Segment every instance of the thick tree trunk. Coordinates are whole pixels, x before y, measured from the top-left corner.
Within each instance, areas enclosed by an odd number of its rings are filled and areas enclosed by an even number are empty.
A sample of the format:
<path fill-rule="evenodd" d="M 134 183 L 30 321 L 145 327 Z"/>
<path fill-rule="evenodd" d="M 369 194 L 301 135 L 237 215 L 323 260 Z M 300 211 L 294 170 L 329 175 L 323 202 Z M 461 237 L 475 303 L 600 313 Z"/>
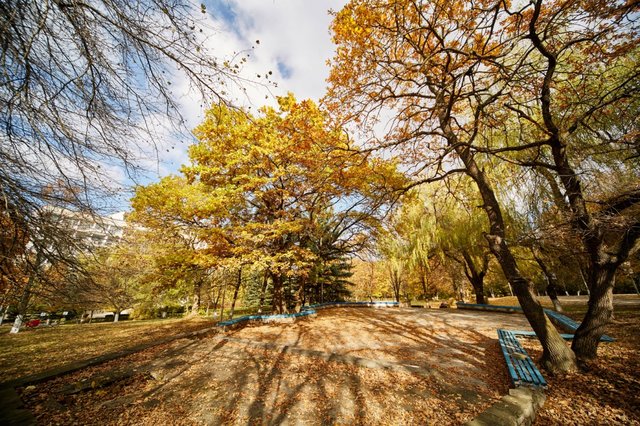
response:
<path fill-rule="evenodd" d="M 289 308 L 293 303 L 293 298 L 291 292 L 291 288 L 292 283 L 290 279 L 283 278 L 282 290 L 283 300 L 283 309 L 284 313 L 289 313 Z"/>
<path fill-rule="evenodd" d="M 399 271 L 390 265 L 388 268 L 389 276 L 391 283 L 395 301 L 399 303 L 401 295 L 401 279 Z"/>
<path fill-rule="evenodd" d="M 427 285 L 426 278 L 422 272 L 420 275 L 420 280 L 422 288 L 423 294 L 423 299 L 426 300 L 427 300 Z"/>
<path fill-rule="evenodd" d="M 597 355 L 597 349 L 600 341 L 600 337 L 605 333 L 605 328 L 611 319 L 613 314 L 613 288 L 615 277 L 616 265 L 606 264 L 608 265 L 600 266 L 590 273 L 590 286 L 591 294 L 589 300 L 587 312 L 582 323 L 576 331 L 572 346 L 580 364 L 587 367 L 594 362 Z"/>
<path fill-rule="evenodd" d="M 282 276 L 278 273 L 272 273 L 273 291 L 272 310 L 280 314 L 286 313 L 285 312 L 283 296 L 283 281 Z"/>
<path fill-rule="evenodd" d="M 556 285 L 552 284 L 548 284 L 546 290 L 549 297 L 553 305 L 555 310 L 558 312 L 563 312 L 563 309 L 558 297 L 558 291 L 557 293 L 558 288 Z"/>
<path fill-rule="evenodd" d="M 483 280 L 481 279 L 479 280 L 474 280 L 471 282 L 474 289 L 475 296 L 477 305 L 478 304 L 486 304 L 486 300 L 484 295 L 484 291 Z"/>
<path fill-rule="evenodd" d="M 420 281 L 423 293 L 423 299 L 426 300 L 428 299 L 428 289 L 427 268 L 422 260 L 421 262 L 420 260 L 419 265 Z"/>
<path fill-rule="evenodd" d="M 496 258 L 513 289 L 525 315 L 540 341 L 543 348 L 541 363 L 547 369 L 551 371 L 566 372 L 576 370 L 577 366 L 575 354 L 566 344 L 556 329 L 546 316 L 540 303 L 536 300 L 532 283 L 521 275 L 516 261 L 506 241 L 505 225 L 500 206 L 491 186 L 484 173 L 478 166 L 468 146 L 459 145 L 457 135 L 453 132 L 448 123 L 449 116 L 446 112 L 440 116 L 441 125 L 450 145 L 454 147 L 464 164 L 466 174 L 473 179 L 477 186 L 483 201 L 482 207 L 487 215 L 490 226 L 490 233 L 485 236 L 488 242 L 490 250 Z"/>
<path fill-rule="evenodd" d="M 114 320 L 113 322 L 115 323 L 119 322 L 120 312 L 119 308 L 118 310 L 117 308 L 114 313 Z"/>
<path fill-rule="evenodd" d="M 222 286 L 218 286 L 217 289 L 216 295 L 213 304 L 212 311 L 216 311 L 221 298 L 222 290 Z"/>
<path fill-rule="evenodd" d="M 234 312 L 237 299 L 240 287 L 241 287 L 242 279 L 242 268 L 241 266 L 238 270 L 238 274 L 233 296 L 232 304 L 231 305 L 229 318 L 232 319 L 234 315 Z"/>
<path fill-rule="evenodd" d="M 465 268 L 465 274 L 472 285 L 474 292 L 477 304 L 486 304 L 486 300 L 484 294 L 484 278 L 488 269 L 488 258 L 485 254 L 483 261 L 482 269 L 479 270 L 469 252 L 463 249 L 462 254 L 466 265 Z"/>

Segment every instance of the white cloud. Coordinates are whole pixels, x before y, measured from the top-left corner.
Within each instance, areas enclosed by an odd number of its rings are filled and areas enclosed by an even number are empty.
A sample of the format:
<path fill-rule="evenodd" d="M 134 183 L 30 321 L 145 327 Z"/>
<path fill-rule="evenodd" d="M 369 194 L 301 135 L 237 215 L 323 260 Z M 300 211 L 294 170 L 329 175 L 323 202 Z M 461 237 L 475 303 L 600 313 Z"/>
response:
<path fill-rule="evenodd" d="M 265 104 L 274 105 L 274 97 L 293 92 L 299 100 L 310 98 L 317 101 L 324 95 L 329 71 L 326 61 L 333 56 L 334 47 L 330 39 L 329 26 L 332 18 L 328 10 L 340 10 L 347 0 L 313 1 L 287 0 L 206 0 L 207 15 L 203 16 L 199 11 L 199 2 L 193 11 L 209 30 L 204 33 L 203 49 L 208 49 L 214 56 L 223 60 L 248 53 L 249 57 L 242 67 L 240 76 L 246 80 L 241 86 L 229 86 L 228 94 L 238 104 L 255 110 Z M 166 117 L 152 117 L 154 132 L 148 138 L 149 152 L 140 154 L 140 164 L 149 170 L 149 174 L 137 183 L 152 182 L 167 174 L 177 173 L 181 165 L 188 161 L 187 148 L 195 139 L 186 132 L 178 134 Z M 198 96 L 190 90 L 188 80 L 176 74 L 172 87 L 178 97 L 186 129 L 193 129 L 202 121 L 206 107 Z M 270 70 L 272 74 L 268 77 L 277 87 L 272 86 L 265 77 Z"/>
<path fill-rule="evenodd" d="M 288 91 L 294 92 L 298 98 L 311 98 L 317 100 L 324 95 L 326 79 L 329 71 L 326 62 L 333 54 L 333 45 L 330 39 L 329 28 L 331 17 L 328 13 L 329 9 L 339 10 L 346 2 L 342 1 L 325 1 L 275 0 L 271 1 L 257 0 L 233 1 L 234 9 L 238 12 L 236 21 L 240 26 L 240 34 L 250 43 L 260 40 L 260 44 L 254 49 L 256 57 L 255 65 L 263 66 L 262 71 L 271 70 L 279 76 L 281 93 Z M 290 73 L 282 73 L 283 66 L 288 69 Z M 279 70 L 278 63 L 282 64 Z"/>

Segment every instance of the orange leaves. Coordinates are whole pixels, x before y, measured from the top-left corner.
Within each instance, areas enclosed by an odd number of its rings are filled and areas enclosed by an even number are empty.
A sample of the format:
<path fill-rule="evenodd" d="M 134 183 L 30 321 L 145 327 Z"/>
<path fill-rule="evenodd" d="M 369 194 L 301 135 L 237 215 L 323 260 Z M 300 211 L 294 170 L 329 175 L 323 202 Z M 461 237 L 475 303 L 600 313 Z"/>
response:
<path fill-rule="evenodd" d="M 264 107 L 257 116 L 217 105 L 207 112 L 205 121 L 193 131 L 200 141 L 189 150 L 191 163 L 182 167 L 183 177 L 164 178 L 160 183 L 139 189 L 134 200 L 135 213 L 133 219 L 161 228 L 164 220 L 167 227 L 176 226 L 182 234 L 194 236 L 203 244 L 198 250 L 228 261 L 235 260 L 303 275 L 316 256 L 310 248 L 309 240 L 321 233 L 327 217 L 338 216 L 335 223 L 356 230 L 371 226 L 369 219 L 379 213 L 366 206 L 376 205 L 380 215 L 384 213 L 384 206 L 390 199 L 393 189 L 406 184 L 393 162 L 380 159 L 373 161 L 362 154 L 347 150 L 350 142 L 343 130 L 331 124 L 327 113 L 310 100 L 298 102 L 292 94 L 278 99 L 278 108 Z"/>

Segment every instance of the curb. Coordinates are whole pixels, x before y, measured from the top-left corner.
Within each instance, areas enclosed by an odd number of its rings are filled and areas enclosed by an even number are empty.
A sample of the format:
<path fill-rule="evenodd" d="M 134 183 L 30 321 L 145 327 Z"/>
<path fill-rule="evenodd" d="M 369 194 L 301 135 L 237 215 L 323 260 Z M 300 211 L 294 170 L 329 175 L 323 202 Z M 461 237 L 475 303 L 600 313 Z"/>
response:
<path fill-rule="evenodd" d="M 521 387 L 514 389 L 510 389 L 509 394 L 502 397 L 499 401 L 472 420 L 464 424 L 467 426 L 511 426 L 531 425 L 535 419 L 537 412 L 544 404 L 546 397 L 542 391 Z"/>

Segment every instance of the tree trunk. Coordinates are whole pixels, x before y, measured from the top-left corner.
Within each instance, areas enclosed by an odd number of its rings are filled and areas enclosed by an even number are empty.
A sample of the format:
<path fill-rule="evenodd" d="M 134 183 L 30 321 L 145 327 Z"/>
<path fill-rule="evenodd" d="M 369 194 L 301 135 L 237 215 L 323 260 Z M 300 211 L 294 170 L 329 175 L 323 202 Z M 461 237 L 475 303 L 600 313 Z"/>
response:
<path fill-rule="evenodd" d="M 201 295 L 202 281 L 198 279 L 198 280 L 195 281 L 193 291 L 193 296 L 192 294 L 193 301 L 191 309 L 191 315 L 194 316 L 199 314 L 200 305 L 201 301 Z"/>
<path fill-rule="evenodd" d="M 289 308 L 292 304 L 292 299 L 291 288 L 292 284 L 291 279 L 284 278 L 282 282 L 283 283 L 282 287 L 283 313 L 289 313 Z"/>
<path fill-rule="evenodd" d="M 613 288 L 615 277 L 616 265 L 606 264 L 607 265 L 597 267 L 590 275 L 590 286 L 591 294 L 589 300 L 587 312 L 582 323 L 576 331 L 572 346 L 577 358 L 581 365 L 587 367 L 594 362 L 597 355 L 597 348 L 600 341 L 600 337 L 604 334 L 606 326 L 612 317 L 613 311 Z"/>
<path fill-rule="evenodd" d="M 225 298 L 226 294 L 226 281 L 221 288 L 222 294 L 222 299 L 220 307 L 220 320 L 223 321 L 224 319 L 223 315 L 224 315 Z"/>
<path fill-rule="evenodd" d="M 440 115 L 441 126 L 450 145 L 454 147 L 464 164 L 466 174 L 474 180 L 482 198 L 483 202 L 482 207 L 487 215 L 490 226 L 490 233 L 485 235 L 489 245 L 490 250 L 496 258 L 513 289 L 525 315 L 540 341 L 543 348 L 541 363 L 547 369 L 551 371 L 566 372 L 577 370 L 576 357 L 546 316 L 540 303 L 536 300 L 532 283 L 521 275 L 516 261 L 506 241 L 505 225 L 500 206 L 491 186 L 484 173 L 479 168 L 468 146 L 459 145 L 457 136 L 448 124 L 448 112 Z"/>
<path fill-rule="evenodd" d="M 305 283 L 305 279 L 301 277 L 298 290 L 296 293 L 295 300 L 295 307 L 294 312 L 301 312 L 302 308 L 304 305 Z"/>
<path fill-rule="evenodd" d="M 10 334 L 15 334 L 19 332 L 23 322 L 24 316 L 23 314 L 19 313 L 18 312 L 15 319 L 12 327 L 10 331 Z"/>
<path fill-rule="evenodd" d="M 217 310 L 218 304 L 219 304 L 222 292 L 222 285 L 221 285 L 217 287 L 217 290 L 213 305 L 212 310 L 213 311 L 215 312 Z"/>
<path fill-rule="evenodd" d="M 537 255 L 533 248 L 532 251 L 534 258 L 540 267 L 542 271 L 545 276 L 547 282 L 547 286 L 546 290 L 547 294 L 552 302 L 554 309 L 558 312 L 564 312 L 560 302 L 558 298 L 558 291 L 560 287 L 557 278 L 556 274 L 549 269 L 540 256 Z"/>
<path fill-rule="evenodd" d="M 554 284 L 550 283 L 547 286 L 547 293 L 550 299 L 551 300 L 555 310 L 558 312 L 563 312 L 563 309 L 558 297 L 558 286 Z"/>
<path fill-rule="evenodd" d="M 258 313 L 262 313 L 262 307 L 263 307 L 266 295 L 266 292 L 268 284 L 268 273 L 265 269 L 263 276 L 263 280 L 261 290 L 258 307 Z"/>
<path fill-rule="evenodd" d="M 582 282 L 588 295 L 590 295 L 590 292 L 588 284 L 586 279 L 585 278 L 584 272 L 582 266 L 583 265 L 579 265 L 578 271 L 579 270 Z"/>
<path fill-rule="evenodd" d="M 484 295 L 484 292 L 483 279 L 478 279 L 480 280 L 473 280 L 471 283 L 474 289 L 475 296 L 477 305 L 478 304 L 486 304 L 486 299 Z"/>
<path fill-rule="evenodd" d="M 117 309 L 116 310 L 114 313 L 114 321 L 112 322 L 116 323 L 119 322 L 120 311 L 121 310 Z"/>
<path fill-rule="evenodd" d="M 466 264 L 465 269 L 465 274 L 472 285 L 474 292 L 477 304 L 486 304 L 486 300 L 484 294 L 484 277 L 488 269 L 488 256 L 485 254 L 484 262 L 480 271 L 468 251 L 464 250 L 462 252 L 464 260 Z"/>
<path fill-rule="evenodd" d="M 234 314 L 235 306 L 240 287 L 241 287 L 242 279 L 242 268 L 241 266 L 238 270 L 238 272 L 237 281 L 235 286 L 234 291 L 232 303 L 230 310 L 229 320 L 230 319 L 232 319 Z"/>
<path fill-rule="evenodd" d="M 420 277 L 420 281 L 423 293 L 423 299 L 426 301 L 428 298 L 428 286 L 427 273 L 427 269 L 425 266 L 423 261 L 420 261 L 419 266 Z"/>
<path fill-rule="evenodd" d="M 272 310 L 280 314 L 284 313 L 283 302 L 283 283 L 282 276 L 278 273 L 272 273 L 273 291 Z"/>
<path fill-rule="evenodd" d="M 19 302 L 17 306 L 17 314 L 12 327 L 9 334 L 15 334 L 19 332 L 21 327 L 24 320 L 24 316 L 26 313 L 31 296 L 31 289 L 34 284 L 35 280 L 35 276 L 36 272 L 32 271 L 29 276 L 28 281 L 24 289 Z"/>

